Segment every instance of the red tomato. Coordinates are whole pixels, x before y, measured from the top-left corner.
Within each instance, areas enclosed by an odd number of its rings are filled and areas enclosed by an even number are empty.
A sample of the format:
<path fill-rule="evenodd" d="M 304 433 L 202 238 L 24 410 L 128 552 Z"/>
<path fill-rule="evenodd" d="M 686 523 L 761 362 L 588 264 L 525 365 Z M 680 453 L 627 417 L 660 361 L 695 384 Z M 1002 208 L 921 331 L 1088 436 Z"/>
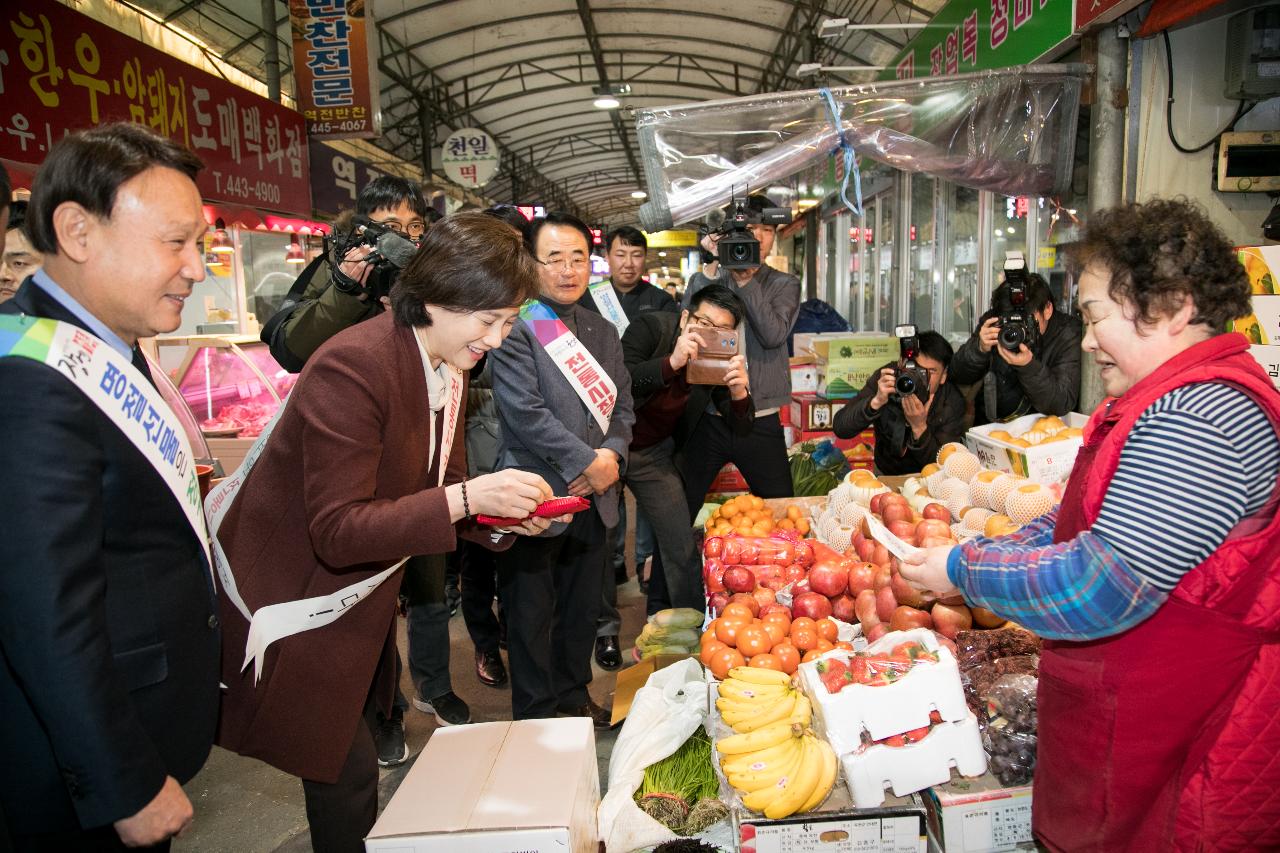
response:
<path fill-rule="evenodd" d="M 777 656 L 770 653 L 763 653 L 752 656 L 748 661 L 748 666 L 757 668 L 768 669 L 783 672 L 783 666 L 782 662 Z"/>
<path fill-rule="evenodd" d="M 723 680 L 731 669 L 745 665 L 745 660 L 742 654 L 735 649 L 729 648 L 724 648 L 719 650 L 712 656 L 710 661 L 707 665 L 717 679 Z"/>
<path fill-rule="evenodd" d="M 754 616 L 749 606 L 741 602 L 736 601 L 726 604 L 721 615 L 723 618 L 736 618 L 750 621 Z"/>
<path fill-rule="evenodd" d="M 716 636 L 719 641 L 730 647 L 736 646 L 736 638 L 741 629 L 750 625 L 748 620 L 733 618 L 729 618 L 722 616 L 718 621 L 716 632 Z"/>
<path fill-rule="evenodd" d="M 795 647 L 788 642 L 784 642 L 775 645 L 771 651 L 773 656 L 778 658 L 782 666 L 782 671 L 788 674 L 794 674 L 798 666 L 801 662 L 801 654 Z"/>
<path fill-rule="evenodd" d="M 815 629 L 812 627 L 797 626 L 797 622 L 793 624 L 790 634 L 791 643 L 798 649 L 806 652 L 817 648 L 819 638 Z"/>
<path fill-rule="evenodd" d="M 766 619 L 762 621 L 761 628 L 768 634 L 774 646 L 788 637 L 789 630 L 789 625 L 778 619 Z"/>
<path fill-rule="evenodd" d="M 770 636 L 761 625 L 752 624 L 745 626 L 738 630 L 736 637 L 736 646 L 741 653 L 747 657 L 768 653 L 775 644 Z"/>
<path fill-rule="evenodd" d="M 828 618 L 816 621 L 816 628 L 820 637 L 828 642 L 833 643 L 838 639 L 838 628 L 833 620 Z"/>
<path fill-rule="evenodd" d="M 729 647 L 716 640 L 711 641 L 702 645 L 701 651 L 699 657 L 701 661 L 704 665 L 709 666 L 716 653 Z"/>

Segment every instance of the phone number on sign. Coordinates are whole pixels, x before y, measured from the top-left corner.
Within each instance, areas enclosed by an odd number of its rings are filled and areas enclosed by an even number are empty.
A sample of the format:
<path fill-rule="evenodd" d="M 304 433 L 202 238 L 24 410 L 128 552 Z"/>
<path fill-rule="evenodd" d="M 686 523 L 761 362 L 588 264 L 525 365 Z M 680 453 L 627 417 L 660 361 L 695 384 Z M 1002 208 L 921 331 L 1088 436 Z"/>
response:
<path fill-rule="evenodd" d="M 213 171 L 217 192 L 265 203 L 280 203 L 281 193 L 279 185 L 262 180 L 251 181 L 249 178 L 225 174 L 217 171 Z"/>
<path fill-rule="evenodd" d="M 307 132 L 315 134 L 342 132 L 363 132 L 368 130 L 368 122 L 364 120 L 349 120 L 345 121 L 309 122 Z"/>

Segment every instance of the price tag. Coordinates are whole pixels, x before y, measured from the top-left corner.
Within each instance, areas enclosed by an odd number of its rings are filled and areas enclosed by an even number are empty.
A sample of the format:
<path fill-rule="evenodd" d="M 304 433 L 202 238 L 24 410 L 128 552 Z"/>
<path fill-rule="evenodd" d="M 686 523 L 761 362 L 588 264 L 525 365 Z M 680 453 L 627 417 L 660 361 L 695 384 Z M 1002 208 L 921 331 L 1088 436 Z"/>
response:
<path fill-rule="evenodd" d="M 885 546 L 888 551 L 901 560 L 911 563 L 922 563 L 926 553 L 923 549 L 908 544 L 895 535 L 884 526 L 873 513 L 868 512 L 865 517 L 873 538 Z"/>

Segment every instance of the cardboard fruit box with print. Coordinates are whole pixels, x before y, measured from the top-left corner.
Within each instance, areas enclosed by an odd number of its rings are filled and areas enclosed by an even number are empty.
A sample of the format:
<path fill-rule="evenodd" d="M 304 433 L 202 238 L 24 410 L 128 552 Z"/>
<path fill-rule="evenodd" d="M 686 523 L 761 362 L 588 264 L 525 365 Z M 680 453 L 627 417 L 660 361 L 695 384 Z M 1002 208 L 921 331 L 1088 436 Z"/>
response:
<path fill-rule="evenodd" d="M 1252 296 L 1251 313 L 1232 322 L 1228 329 L 1244 334 L 1249 340 L 1251 354 L 1264 368 L 1275 384 L 1280 388 L 1280 246 L 1255 246 L 1238 248 L 1237 253 L 1249 279 Z"/>
<path fill-rule="evenodd" d="M 1062 417 L 1030 414 L 1006 423 L 993 423 L 970 429 L 965 437 L 965 444 L 979 459 L 983 468 L 1011 473 L 1037 482 L 1051 485 L 1065 481 L 1071 472 L 1077 454 L 1083 442 L 1083 428 L 1088 421 L 1087 416 L 1077 413 L 1069 413 Z"/>

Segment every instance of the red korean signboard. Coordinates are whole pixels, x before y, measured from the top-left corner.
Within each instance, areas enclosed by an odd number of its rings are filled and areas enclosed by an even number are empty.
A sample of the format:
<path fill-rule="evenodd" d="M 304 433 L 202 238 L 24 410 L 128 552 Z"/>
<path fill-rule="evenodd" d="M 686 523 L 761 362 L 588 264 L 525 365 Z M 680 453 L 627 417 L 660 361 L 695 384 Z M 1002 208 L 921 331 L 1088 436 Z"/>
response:
<path fill-rule="evenodd" d="M 322 138 L 374 137 L 380 135 L 380 112 L 377 106 L 377 92 L 370 83 L 378 78 L 371 71 L 366 18 L 366 3 L 361 0 L 289 0 L 295 71 L 299 109 L 305 117 L 310 136 Z"/>
<path fill-rule="evenodd" d="M 0 51 L 9 57 L 8 65 L 0 65 L 0 157 L 21 163 L 39 164 L 51 146 L 69 132 L 115 121 L 131 121 L 146 126 L 192 150 L 206 163 L 197 180 L 203 198 L 304 215 L 311 214 L 305 124 L 300 114 L 181 61 L 60 4 L 38 0 L 17 0 L 0 13 Z"/>

